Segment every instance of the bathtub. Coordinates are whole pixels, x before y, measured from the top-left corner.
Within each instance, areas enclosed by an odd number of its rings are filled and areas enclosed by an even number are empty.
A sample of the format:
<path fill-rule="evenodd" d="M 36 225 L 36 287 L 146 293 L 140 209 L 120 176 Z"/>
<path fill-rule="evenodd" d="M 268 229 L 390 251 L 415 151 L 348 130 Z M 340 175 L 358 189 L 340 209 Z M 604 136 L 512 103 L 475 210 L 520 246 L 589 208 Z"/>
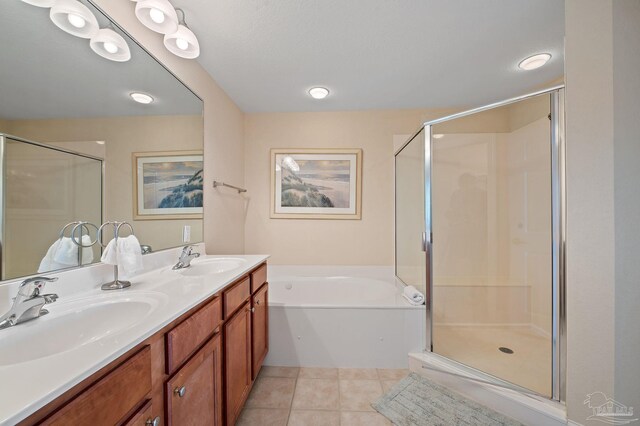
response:
<path fill-rule="evenodd" d="M 269 265 L 268 275 L 269 289 L 269 351 L 264 365 L 281 366 L 328 367 L 349 368 L 407 368 L 409 352 L 424 350 L 425 307 L 411 305 L 401 296 L 402 284 L 396 282 L 392 267 L 319 266 L 291 266 Z"/>

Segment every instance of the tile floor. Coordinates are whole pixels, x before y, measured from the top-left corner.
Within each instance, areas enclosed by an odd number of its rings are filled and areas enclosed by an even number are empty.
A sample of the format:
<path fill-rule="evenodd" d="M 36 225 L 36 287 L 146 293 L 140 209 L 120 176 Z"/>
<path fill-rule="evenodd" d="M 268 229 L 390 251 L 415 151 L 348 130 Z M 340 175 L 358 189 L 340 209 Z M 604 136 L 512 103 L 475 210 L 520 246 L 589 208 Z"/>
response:
<path fill-rule="evenodd" d="M 276 367 L 264 366 L 249 396 L 237 425 L 242 426 L 363 426 L 392 425 L 385 417 L 378 413 L 369 405 L 400 380 L 409 374 L 409 370 L 381 369 L 345 369 Z"/>

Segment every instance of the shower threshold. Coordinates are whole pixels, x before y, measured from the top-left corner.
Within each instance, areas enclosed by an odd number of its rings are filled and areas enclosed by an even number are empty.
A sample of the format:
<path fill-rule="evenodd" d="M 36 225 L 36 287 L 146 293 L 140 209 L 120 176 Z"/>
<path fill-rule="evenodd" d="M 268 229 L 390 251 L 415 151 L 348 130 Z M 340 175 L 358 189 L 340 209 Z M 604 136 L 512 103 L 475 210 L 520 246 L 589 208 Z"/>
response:
<path fill-rule="evenodd" d="M 409 364 L 411 371 L 430 379 L 481 404 L 503 413 L 525 424 L 566 425 L 567 421 L 565 405 L 557 401 L 547 399 L 524 389 L 519 389 L 515 386 L 431 352 L 409 353 Z"/>

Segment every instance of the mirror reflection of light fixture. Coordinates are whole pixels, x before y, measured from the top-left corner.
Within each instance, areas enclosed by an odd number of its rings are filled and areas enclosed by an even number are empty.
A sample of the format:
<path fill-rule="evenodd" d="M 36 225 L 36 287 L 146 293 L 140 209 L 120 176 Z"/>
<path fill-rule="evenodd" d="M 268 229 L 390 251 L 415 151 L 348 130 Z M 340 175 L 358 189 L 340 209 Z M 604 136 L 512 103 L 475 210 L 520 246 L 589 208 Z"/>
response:
<path fill-rule="evenodd" d="M 173 54 L 182 58 L 193 59 L 198 57 L 200 53 L 199 43 L 196 36 L 188 27 L 185 20 L 185 12 L 181 9 L 175 9 L 181 13 L 182 17 L 180 21 L 176 32 L 171 34 L 166 34 L 164 37 L 164 45 Z"/>
<path fill-rule="evenodd" d="M 45 8 L 49 8 L 53 6 L 56 2 L 56 0 L 21 0 L 25 3 L 35 6 Z"/>
<path fill-rule="evenodd" d="M 54 5 L 50 8 L 50 18 L 56 26 L 68 33 L 78 37 L 90 39 L 99 31 L 99 25 L 95 16 L 88 7 L 76 0 L 56 0 Z"/>
<path fill-rule="evenodd" d="M 141 0 L 136 3 L 135 14 L 138 20 L 145 26 L 153 31 L 163 34 L 174 34 L 178 29 L 178 18 L 175 10 L 168 0 Z"/>
<path fill-rule="evenodd" d="M 111 28 L 103 28 L 98 31 L 95 36 L 90 39 L 90 48 L 97 54 L 104 58 L 118 62 L 127 62 L 131 57 L 131 53 L 128 45 L 123 37 Z"/>

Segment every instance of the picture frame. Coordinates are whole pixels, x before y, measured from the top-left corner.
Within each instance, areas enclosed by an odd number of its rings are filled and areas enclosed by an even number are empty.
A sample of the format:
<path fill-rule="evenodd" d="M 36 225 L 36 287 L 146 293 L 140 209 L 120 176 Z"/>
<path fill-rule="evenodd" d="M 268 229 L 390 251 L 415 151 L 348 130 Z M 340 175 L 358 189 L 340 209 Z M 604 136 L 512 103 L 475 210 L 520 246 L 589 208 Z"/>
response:
<path fill-rule="evenodd" d="M 362 149 L 282 149 L 270 150 L 271 189 L 271 206 L 270 217 L 276 219 L 322 219 L 361 220 L 362 181 Z"/>
<path fill-rule="evenodd" d="M 133 220 L 199 219 L 203 218 L 203 151 L 164 151 L 160 152 L 132 152 L 133 186 Z"/>

